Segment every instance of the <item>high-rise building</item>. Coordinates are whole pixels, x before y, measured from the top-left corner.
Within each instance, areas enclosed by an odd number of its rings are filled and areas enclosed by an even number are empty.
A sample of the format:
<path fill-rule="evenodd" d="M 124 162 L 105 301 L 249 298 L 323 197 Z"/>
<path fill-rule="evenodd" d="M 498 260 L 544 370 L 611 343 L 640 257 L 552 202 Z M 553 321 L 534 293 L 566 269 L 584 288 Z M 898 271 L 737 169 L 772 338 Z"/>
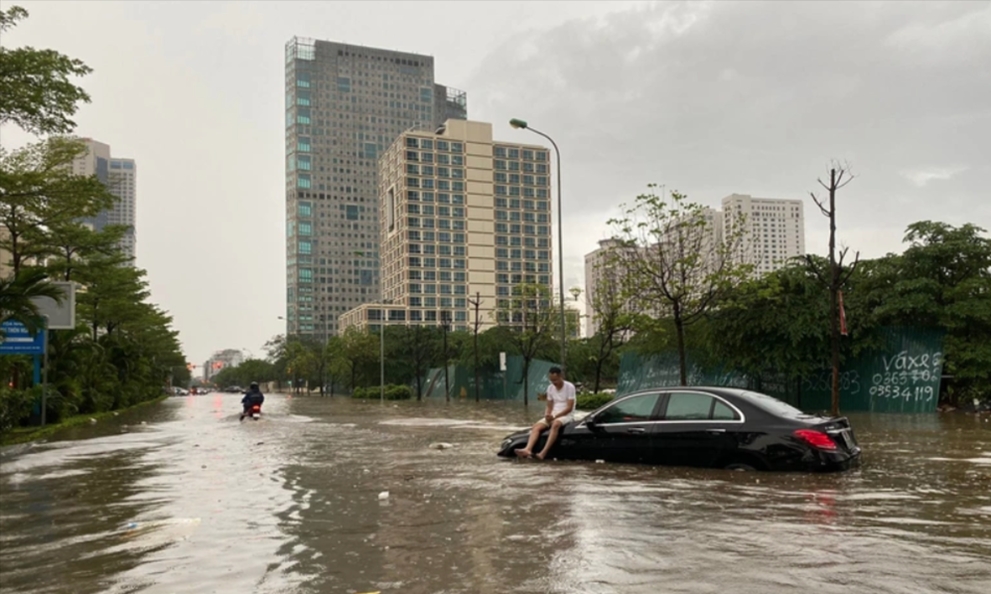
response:
<path fill-rule="evenodd" d="M 352 309 L 340 317 L 340 328 L 378 326 L 383 317 L 391 324 L 449 325 L 454 329 L 471 329 L 476 316 L 470 300 L 479 299 L 479 321 L 484 329 L 496 324 L 496 310 L 508 310 L 515 285 L 539 285 L 550 291 L 552 254 L 551 238 L 549 153 L 545 147 L 493 141 L 490 123 L 449 119 L 439 131 L 410 130 L 401 134 L 380 159 L 379 211 L 384 303 L 365 304 Z"/>
<path fill-rule="evenodd" d="M 434 57 L 295 37 L 286 44 L 286 111 L 287 333 L 326 337 L 336 333 L 338 317 L 353 307 L 380 299 L 380 262 L 377 179 L 379 157 L 401 133 L 412 128 L 432 130 L 448 119 L 466 119 L 466 94 L 435 83 Z"/>
<path fill-rule="evenodd" d="M 805 254 L 804 209 L 802 200 L 758 198 L 742 194 L 732 194 L 722 200 L 724 233 L 731 238 L 738 222 L 743 221 L 746 226 L 738 257 L 755 265 L 757 274 L 762 275 L 784 267 L 788 260 Z"/>
<path fill-rule="evenodd" d="M 217 352 L 203 364 L 204 381 L 209 381 L 212 377 L 216 375 L 226 368 L 236 367 L 243 362 L 244 356 L 242 351 L 235 349 L 226 349 Z"/>
<path fill-rule="evenodd" d="M 596 303 L 607 303 L 621 300 L 623 268 L 620 260 L 616 255 L 617 251 L 622 245 L 620 241 L 614 238 L 599 240 L 599 248 L 585 255 L 584 273 L 585 277 L 585 310 L 586 322 L 585 335 L 590 337 L 595 335 L 598 331 L 600 322 Z"/>
<path fill-rule="evenodd" d="M 123 225 L 129 228 L 119 244 L 123 252 L 133 260 L 136 249 L 136 165 L 134 159 L 118 158 L 111 158 L 110 146 L 89 138 L 81 138 L 87 149 L 85 154 L 81 155 L 74 160 L 72 170 L 74 175 L 87 176 L 95 175 L 117 199 L 111 208 L 83 221 L 99 232 L 108 225 Z"/>
<path fill-rule="evenodd" d="M 132 159 L 123 159 L 111 158 L 110 163 L 110 192 L 116 196 L 118 200 L 108 214 L 108 223 L 112 225 L 123 225 L 129 227 L 120 241 L 120 247 L 127 256 L 133 260 L 136 255 L 136 198 L 136 162 Z"/>

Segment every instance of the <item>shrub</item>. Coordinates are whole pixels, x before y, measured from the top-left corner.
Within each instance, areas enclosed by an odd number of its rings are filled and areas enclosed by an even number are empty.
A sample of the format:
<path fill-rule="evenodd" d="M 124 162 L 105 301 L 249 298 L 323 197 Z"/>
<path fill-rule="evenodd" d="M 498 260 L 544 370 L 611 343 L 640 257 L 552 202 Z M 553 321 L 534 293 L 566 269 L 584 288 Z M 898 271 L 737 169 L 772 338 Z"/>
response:
<path fill-rule="evenodd" d="M 34 403 L 40 399 L 40 387 L 24 390 L 12 390 L 5 387 L 0 389 L 0 435 L 8 430 L 19 426 L 29 419 Z"/>
<path fill-rule="evenodd" d="M 411 399 L 413 395 L 413 391 L 409 386 L 403 385 L 385 385 L 384 396 L 386 400 L 404 400 Z M 355 388 L 352 392 L 352 398 L 361 399 L 378 399 L 383 395 L 380 386 L 370 386 L 368 387 L 361 387 Z"/>
<path fill-rule="evenodd" d="M 595 394 L 581 394 L 576 397 L 576 407 L 578 410 L 591 411 L 596 409 L 611 401 L 615 395 L 611 393 L 599 393 Z"/>

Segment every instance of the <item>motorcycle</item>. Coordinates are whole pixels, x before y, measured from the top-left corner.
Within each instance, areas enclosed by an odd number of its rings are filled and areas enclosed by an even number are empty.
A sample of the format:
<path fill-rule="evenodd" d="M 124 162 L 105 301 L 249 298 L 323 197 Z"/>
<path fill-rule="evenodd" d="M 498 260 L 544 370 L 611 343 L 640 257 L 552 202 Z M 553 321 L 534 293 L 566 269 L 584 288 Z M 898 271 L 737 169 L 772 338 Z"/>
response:
<path fill-rule="evenodd" d="M 254 420 L 260 420 L 261 406 L 260 404 L 255 404 L 251 406 L 249 410 L 242 414 L 241 419 L 243 421 L 245 416 L 248 416 Z"/>

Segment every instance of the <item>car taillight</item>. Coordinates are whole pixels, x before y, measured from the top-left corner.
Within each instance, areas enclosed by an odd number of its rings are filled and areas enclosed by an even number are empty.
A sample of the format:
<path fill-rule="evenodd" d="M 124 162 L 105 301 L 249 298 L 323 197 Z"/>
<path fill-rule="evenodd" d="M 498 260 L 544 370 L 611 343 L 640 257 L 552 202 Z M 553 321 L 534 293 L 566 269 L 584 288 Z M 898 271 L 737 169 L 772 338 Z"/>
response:
<path fill-rule="evenodd" d="M 800 429 L 793 432 L 794 436 L 804 441 L 815 448 L 826 450 L 836 450 L 837 446 L 830 436 L 825 433 L 819 431 L 807 429 Z"/>

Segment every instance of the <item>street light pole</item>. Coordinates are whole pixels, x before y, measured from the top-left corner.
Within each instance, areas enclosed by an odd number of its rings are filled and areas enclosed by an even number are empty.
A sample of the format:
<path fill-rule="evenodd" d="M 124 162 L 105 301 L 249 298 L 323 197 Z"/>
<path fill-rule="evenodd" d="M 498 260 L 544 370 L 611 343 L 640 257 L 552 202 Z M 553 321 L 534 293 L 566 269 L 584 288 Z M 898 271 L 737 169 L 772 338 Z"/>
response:
<path fill-rule="evenodd" d="M 565 305 L 563 263 L 563 239 L 561 177 L 561 160 L 559 148 L 555 141 L 546 134 L 530 127 L 526 121 L 514 118 L 509 121 L 512 128 L 529 130 L 547 139 L 553 146 L 556 154 L 557 166 L 557 192 L 558 246 L 559 287 L 561 336 L 560 355 L 562 370 L 566 370 L 567 339 Z"/>
<path fill-rule="evenodd" d="M 386 315 L 386 310 L 384 300 L 381 311 L 380 328 L 380 403 L 384 405 L 385 381 L 385 360 L 384 337 L 384 331 Z"/>

